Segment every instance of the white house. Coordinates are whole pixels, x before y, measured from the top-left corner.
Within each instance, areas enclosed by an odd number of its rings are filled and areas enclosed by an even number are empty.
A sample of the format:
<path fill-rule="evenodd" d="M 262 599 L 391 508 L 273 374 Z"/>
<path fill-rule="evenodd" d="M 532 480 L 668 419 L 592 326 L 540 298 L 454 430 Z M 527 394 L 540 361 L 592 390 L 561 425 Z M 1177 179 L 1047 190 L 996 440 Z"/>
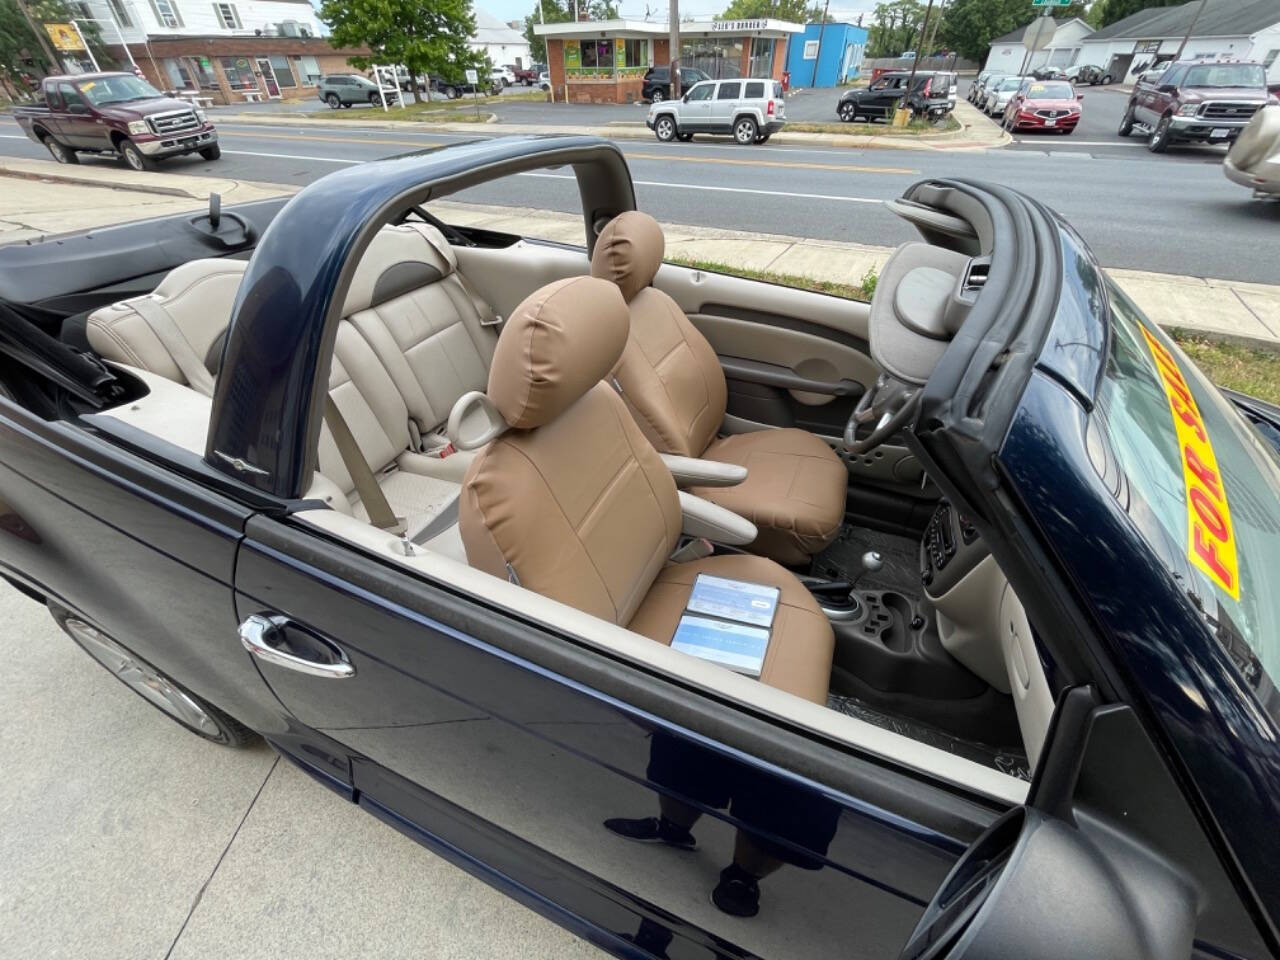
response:
<path fill-rule="evenodd" d="M 470 45 L 472 49 L 487 54 L 491 62 L 497 67 L 512 64 L 522 67 L 529 67 L 532 62 L 530 45 L 521 32 L 515 29 L 509 24 L 478 8 L 473 8 L 476 27 L 475 35 L 471 38 Z"/>
<path fill-rule="evenodd" d="M 1055 32 L 1047 47 L 1028 56 L 1023 39 L 1029 24 L 996 39 L 992 43 L 984 69 L 1010 74 L 1024 73 L 1041 66 L 1049 66 L 1065 69 L 1075 64 L 1081 54 L 1083 40 L 1092 33 L 1092 28 L 1080 18 L 1054 19 Z"/>
<path fill-rule="evenodd" d="M 308 0 L 74 0 L 68 4 L 72 18 L 83 28 L 94 25 L 115 64 L 98 64 L 103 67 L 127 67 L 131 59 L 148 79 L 160 89 L 183 91 L 227 104 L 254 99 L 314 95 L 314 88 L 325 73 L 353 72 L 346 59 L 350 56 L 369 53 L 367 49 L 335 50 L 324 38 L 329 32 Z M 72 53 L 63 66 L 77 73 L 94 67 L 87 54 Z"/>
<path fill-rule="evenodd" d="M 1197 19 L 1196 14 L 1201 0 L 1191 0 L 1179 6 L 1148 8 L 1097 31 L 1082 42 L 1081 60 L 1105 68 L 1117 79 L 1132 79 L 1133 73 L 1157 60 L 1170 60 L 1175 56 L 1193 21 L 1192 33 L 1183 53 L 1184 58 L 1214 57 L 1258 61 L 1267 67 L 1269 80 L 1280 82 L 1280 0 L 1207 0 Z"/>

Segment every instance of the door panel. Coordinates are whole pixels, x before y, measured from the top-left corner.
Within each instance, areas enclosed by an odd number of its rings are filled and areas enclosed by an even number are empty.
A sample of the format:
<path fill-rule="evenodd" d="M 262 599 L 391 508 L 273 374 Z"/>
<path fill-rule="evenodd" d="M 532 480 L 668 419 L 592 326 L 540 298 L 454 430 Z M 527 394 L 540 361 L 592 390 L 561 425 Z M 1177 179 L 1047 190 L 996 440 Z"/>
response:
<path fill-rule="evenodd" d="M 877 957 L 894 954 L 964 841 L 992 819 L 994 811 L 923 780 L 813 741 L 493 611 L 281 522 L 255 517 L 237 567 L 237 614 L 284 613 L 339 644 L 356 670 L 349 680 L 323 680 L 263 662 L 262 672 L 284 703 L 350 752 L 361 802 L 424 842 L 476 843 L 455 851 L 485 878 L 519 897 L 543 896 L 542 912 L 575 929 L 593 928 L 666 945 L 670 956 Z M 735 857 L 735 843 L 753 855 L 776 855 L 780 869 L 762 880 L 761 915 L 753 921 L 730 917 L 709 902 L 720 872 Z M 606 819 L 655 817 L 661 809 L 695 817 L 696 851 L 632 842 L 603 826 Z"/>

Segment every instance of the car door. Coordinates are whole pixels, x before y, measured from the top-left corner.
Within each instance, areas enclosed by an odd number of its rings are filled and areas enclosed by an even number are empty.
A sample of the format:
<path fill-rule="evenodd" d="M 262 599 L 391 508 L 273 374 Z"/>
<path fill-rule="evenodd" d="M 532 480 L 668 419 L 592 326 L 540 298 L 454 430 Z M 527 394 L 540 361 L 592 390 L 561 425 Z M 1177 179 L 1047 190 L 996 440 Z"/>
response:
<path fill-rule="evenodd" d="M 887 118 L 891 115 L 905 92 L 906 77 L 891 77 L 886 79 L 885 84 L 876 90 L 871 102 L 874 116 Z"/>
<path fill-rule="evenodd" d="M 714 99 L 711 105 L 711 123 L 716 132 L 728 133 L 731 129 L 733 121 L 738 109 L 741 98 L 742 82 L 738 80 L 722 81 L 718 84 Z"/>
<path fill-rule="evenodd" d="M 716 83 L 712 81 L 704 81 L 692 87 L 685 95 L 680 106 L 679 115 L 680 126 L 685 130 L 707 132 L 714 129 L 712 118 L 713 99 Z"/>
<path fill-rule="evenodd" d="M 958 852 L 1005 804 L 931 781 L 787 730 L 576 643 L 568 637 L 440 582 L 371 558 L 299 522 L 262 516 L 252 521 L 237 563 L 237 617 L 266 617 L 278 648 L 314 657 L 313 669 L 259 659 L 262 674 L 311 739 L 289 751 L 297 762 L 380 818 L 601 945 L 620 951 L 624 939 L 658 956 L 807 958 L 820 956 L 881 957 L 894 955 Z M 767 852 L 778 868 L 762 881 L 762 916 L 751 921 L 724 913 L 708 897 L 737 851 Z M 681 809 L 703 814 L 693 826 L 696 851 L 625 840 L 615 819 L 640 819 Z M 352 670 L 346 677 L 324 676 L 323 666 L 337 652 Z"/>
<path fill-rule="evenodd" d="M 58 91 L 64 106 L 64 114 L 60 121 L 62 138 L 67 145 L 75 147 L 106 147 L 105 139 L 97 123 L 90 113 L 90 108 L 83 95 L 71 82 L 59 82 Z"/>

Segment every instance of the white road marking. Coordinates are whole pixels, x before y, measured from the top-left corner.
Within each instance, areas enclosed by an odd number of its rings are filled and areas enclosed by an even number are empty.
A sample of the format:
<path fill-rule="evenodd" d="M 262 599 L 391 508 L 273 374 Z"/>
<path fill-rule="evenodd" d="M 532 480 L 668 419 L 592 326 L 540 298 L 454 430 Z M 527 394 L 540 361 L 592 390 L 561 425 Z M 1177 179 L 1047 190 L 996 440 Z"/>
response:
<path fill-rule="evenodd" d="M 370 161 L 361 159 L 350 159 L 315 156 L 229 150 L 223 149 L 222 153 L 228 155 L 237 155 L 258 157 L 322 162 L 351 165 L 361 164 Z"/>
<path fill-rule="evenodd" d="M 1024 144 L 1039 145 L 1046 149 L 1057 149 L 1061 147 L 1088 146 L 1146 147 L 1145 142 L 1121 140 L 1107 141 L 1076 141 L 1064 142 L 1055 147 L 1050 147 L 1045 141 L 1038 139 L 1019 139 L 1015 138 L 1013 142 L 1017 144 Z"/>
<path fill-rule="evenodd" d="M 638 180 L 633 180 L 633 185 L 675 189 L 698 190 L 714 192 L 723 192 L 791 198 L 825 200 L 879 205 L 884 203 L 885 199 L 815 194 L 756 189 Z M 553 179 L 576 180 L 576 176 L 572 175 L 531 172 L 526 172 L 517 175 Z"/>

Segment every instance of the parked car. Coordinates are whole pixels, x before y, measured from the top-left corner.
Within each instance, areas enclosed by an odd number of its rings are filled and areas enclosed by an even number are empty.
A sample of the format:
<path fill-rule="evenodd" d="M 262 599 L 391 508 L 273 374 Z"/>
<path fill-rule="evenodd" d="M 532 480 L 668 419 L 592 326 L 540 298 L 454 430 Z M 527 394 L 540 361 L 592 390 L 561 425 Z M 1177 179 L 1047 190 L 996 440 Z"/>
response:
<path fill-rule="evenodd" d="M 836 114 L 843 121 L 890 119 L 907 94 L 908 84 L 912 88 L 907 103 L 915 113 L 936 118 L 954 108 L 955 74 L 950 72 L 917 71 L 912 81 L 910 71 L 891 71 L 883 74 L 866 88 L 857 88 L 846 91 L 837 102 Z"/>
<path fill-rule="evenodd" d="M 1067 79 L 1067 75 L 1063 70 L 1056 67 L 1051 67 L 1045 66 L 1030 71 L 1030 77 L 1037 80 L 1063 80 Z"/>
<path fill-rule="evenodd" d="M 1057 960 L 1264 956 L 1280 917 L 1280 693 L 1279 409 L 1214 387 L 1170 339 L 1120 292 L 1067 222 L 1008 186 L 930 176 L 887 205 L 921 234 L 889 257 L 869 305 L 662 261 L 662 227 L 639 211 L 623 151 L 604 139 L 564 136 L 473 141 L 341 169 L 284 198 L 240 206 L 218 220 L 181 215 L 0 249 L 0 571 L 118 680 L 205 740 L 232 746 L 265 740 L 318 783 L 616 957 L 826 957 L 836 955 Z M 579 247 L 446 223 L 450 194 L 545 167 L 576 172 L 585 227 Z M 768 653 L 754 678 L 672 645 L 689 605 L 746 617 L 743 592 L 761 628 L 715 627 L 743 640 L 739 670 Z M 826 502 L 831 485 L 842 498 L 832 527 L 787 527 Z M 754 430 L 722 435 L 726 415 Z M 5 683 L 37 682 L 18 664 Z"/>
<path fill-rule="evenodd" d="M 987 90 L 1006 75 L 998 72 L 992 71 L 984 74 L 980 74 L 978 79 L 971 85 L 969 93 L 971 101 L 981 109 L 985 102 Z"/>
<path fill-rule="evenodd" d="M 1002 124 L 1007 131 L 1038 130 L 1055 132 L 1068 135 L 1075 129 L 1082 115 L 1082 96 L 1077 93 L 1069 82 L 1060 80 L 1034 80 L 1024 82 L 1007 105 L 1003 117 Z"/>
<path fill-rule="evenodd" d="M 1099 66 L 1088 64 L 1079 64 L 1065 70 L 1067 79 L 1078 85 L 1083 84 L 1096 85 L 1100 84 L 1108 85 L 1114 81 L 1112 75 Z"/>
<path fill-rule="evenodd" d="M 1172 143 L 1184 142 L 1232 143 L 1254 115 L 1269 99 L 1264 68 L 1259 63 L 1183 61 L 1171 64 L 1157 76 L 1147 74 L 1135 85 L 1118 130 L 1119 136 L 1128 136 L 1136 127 L 1148 133 L 1148 149 L 1154 153 L 1164 152 Z"/>
<path fill-rule="evenodd" d="M 317 86 L 317 97 L 333 109 L 348 108 L 357 103 L 367 103 L 371 105 L 381 105 L 383 97 L 389 105 L 398 101 L 400 94 L 395 86 L 384 86 L 380 96 L 378 84 L 363 76 L 356 74 L 324 75 Z"/>
<path fill-rule="evenodd" d="M 195 153 L 210 161 L 220 158 L 217 132 L 203 110 L 186 101 L 166 96 L 134 74 L 119 72 L 44 77 L 40 87 L 40 102 L 33 106 L 14 106 L 12 114 L 29 138 L 44 146 L 58 163 L 78 164 L 78 153 L 118 154 L 136 171 L 154 170 L 158 160 Z"/>
<path fill-rule="evenodd" d="M 780 82 L 766 79 L 736 79 L 716 81 L 707 80 L 694 85 L 678 100 L 654 102 L 650 107 L 646 123 L 660 141 L 667 142 L 673 140 L 690 141 L 696 133 L 729 134 L 740 144 L 762 144 L 785 125 L 785 100 Z"/>
<path fill-rule="evenodd" d="M 491 70 L 489 75 L 492 82 L 502 87 L 506 87 L 515 84 L 517 80 L 516 75 L 510 67 L 504 66 L 496 66 Z"/>
<path fill-rule="evenodd" d="M 439 94 L 447 99 L 457 99 L 467 94 L 496 95 L 500 93 L 502 88 L 501 82 L 485 77 L 482 82 L 473 85 L 465 80 L 448 80 L 442 77 L 432 77 L 430 87 L 431 91 Z"/>
<path fill-rule="evenodd" d="M 538 76 L 538 85 L 542 90 L 546 91 L 550 90 L 551 85 L 549 72 L 541 72 Z"/>
<path fill-rule="evenodd" d="M 993 75 L 993 71 L 980 71 L 970 83 L 967 90 L 966 97 L 971 103 L 975 101 L 983 83 L 989 77 Z"/>
<path fill-rule="evenodd" d="M 1280 104 L 1269 104 L 1258 110 L 1230 148 L 1223 163 L 1224 173 L 1230 180 L 1251 189 L 1255 198 L 1280 198 Z"/>
<path fill-rule="evenodd" d="M 669 66 L 655 66 L 649 68 L 644 75 L 642 82 L 642 99 L 654 103 L 671 100 L 671 82 Z M 682 92 L 690 89 L 694 84 L 711 79 L 708 74 L 695 67 L 686 66 L 678 68 L 681 82 Z"/>
<path fill-rule="evenodd" d="M 994 84 L 989 84 L 982 107 L 988 115 L 994 117 L 1003 115 L 1005 109 L 1025 81 L 1031 78 L 1024 76 L 1004 76 Z"/>
<path fill-rule="evenodd" d="M 534 67 L 523 68 L 516 65 L 508 65 L 507 69 L 511 72 L 514 77 L 514 82 L 531 87 L 536 81 L 538 76 L 538 72 Z"/>

